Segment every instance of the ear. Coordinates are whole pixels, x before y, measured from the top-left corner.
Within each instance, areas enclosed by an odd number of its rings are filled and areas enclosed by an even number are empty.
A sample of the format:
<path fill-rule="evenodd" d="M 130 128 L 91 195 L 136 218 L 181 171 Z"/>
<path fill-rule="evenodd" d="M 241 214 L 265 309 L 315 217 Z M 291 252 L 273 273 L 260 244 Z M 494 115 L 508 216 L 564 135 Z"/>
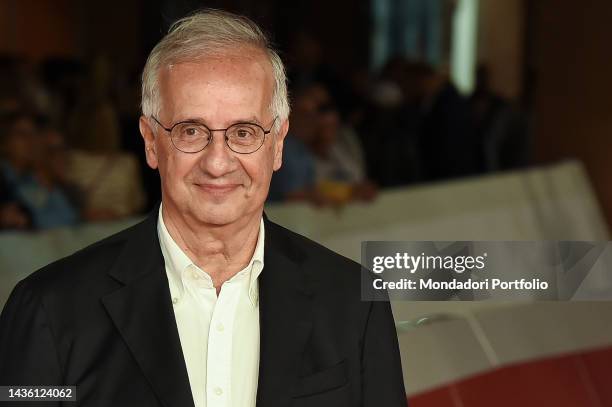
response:
<path fill-rule="evenodd" d="M 158 169 L 158 160 L 156 150 L 156 138 L 148 118 L 141 116 L 139 122 L 139 127 L 142 138 L 143 137 L 145 148 L 145 153 L 147 164 L 153 169 Z"/>
<path fill-rule="evenodd" d="M 275 137 L 274 154 L 274 159 L 273 170 L 276 171 L 281 168 L 282 162 L 282 156 L 284 140 L 287 134 L 289 126 L 289 121 L 287 118 L 282 124 L 279 129 Z"/>

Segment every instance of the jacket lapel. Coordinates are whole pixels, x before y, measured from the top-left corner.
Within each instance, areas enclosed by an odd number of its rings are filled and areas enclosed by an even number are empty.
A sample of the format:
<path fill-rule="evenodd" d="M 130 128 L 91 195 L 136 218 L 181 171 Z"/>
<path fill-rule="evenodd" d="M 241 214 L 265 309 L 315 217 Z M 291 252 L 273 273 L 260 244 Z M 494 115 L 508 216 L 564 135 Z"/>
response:
<path fill-rule="evenodd" d="M 144 222 L 134 227 L 125 248 L 109 274 L 125 286 L 103 297 L 102 301 L 115 325 L 164 407 L 188 407 L 194 405 L 174 314 L 157 233 L 157 209 Z M 301 356 L 311 330 L 311 311 L 313 294 L 308 276 L 301 266 L 304 255 L 287 241 L 285 231 L 264 216 L 266 235 L 265 243 L 264 270 L 259 278 L 260 333 L 260 359 L 257 398 L 257 406 L 287 405 L 290 401 L 298 378 Z"/>
<path fill-rule="evenodd" d="M 259 278 L 260 342 L 260 360 L 257 399 L 257 406 L 267 406 L 288 405 L 297 381 L 301 355 L 308 339 L 312 325 L 311 316 L 312 300 L 313 296 L 307 275 L 300 265 L 304 255 L 291 246 L 282 227 L 268 221 L 265 216 L 265 242 L 264 269 Z"/>
<path fill-rule="evenodd" d="M 102 301 L 115 325 L 156 394 L 165 407 L 194 406 L 185 363 L 170 297 L 167 279 L 157 233 L 157 209 L 144 222 L 134 227 L 129 240 L 110 273 L 112 277 L 125 285 L 121 288 L 104 297 Z"/>

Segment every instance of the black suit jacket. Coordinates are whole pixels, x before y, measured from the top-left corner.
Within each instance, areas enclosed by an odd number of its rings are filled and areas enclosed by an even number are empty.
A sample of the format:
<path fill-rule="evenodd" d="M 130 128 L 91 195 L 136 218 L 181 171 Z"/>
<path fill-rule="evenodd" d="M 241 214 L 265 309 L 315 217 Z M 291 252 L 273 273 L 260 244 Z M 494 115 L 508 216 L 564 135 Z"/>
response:
<path fill-rule="evenodd" d="M 157 210 L 145 221 L 39 270 L 17 284 L 4 308 L 0 320 L 0 385 L 76 385 L 78 405 L 107 407 L 138 406 L 190 407 L 194 405 L 170 297 L 170 293 L 157 233 Z M 260 318 L 260 359 L 257 407 L 298 406 L 337 407 L 348 406 L 405 407 L 406 403 L 397 338 L 389 303 L 360 301 L 360 265 L 266 219 L 264 269 L 259 278 Z"/>

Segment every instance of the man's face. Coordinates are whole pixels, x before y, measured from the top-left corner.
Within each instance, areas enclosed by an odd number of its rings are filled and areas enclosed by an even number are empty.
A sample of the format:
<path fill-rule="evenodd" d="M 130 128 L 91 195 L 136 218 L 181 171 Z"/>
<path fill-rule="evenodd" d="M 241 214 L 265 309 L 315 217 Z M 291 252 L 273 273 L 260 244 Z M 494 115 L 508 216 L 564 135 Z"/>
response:
<path fill-rule="evenodd" d="M 267 195 L 272 174 L 281 164 L 283 141 L 289 122 L 282 123 L 278 134 L 269 133 L 260 149 L 250 154 L 239 154 L 230 150 L 221 131 L 213 131 L 213 139 L 203 151 L 192 154 L 181 152 L 173 146 L 169 133 L 145 118 L 141 118 L 141 132 L 144 137 L 148 164 L 153 168 L 158 168 L 162 182 L 162 198 L 166 209 L 176 215 L 210 225 L 223 225 L 260 215 Z M 175 64 L 159 72 L 160 95 L 162 104 L 158 119 L 167 128 L 178 122 L 197 119 L 211 129 L 224 129 L 237 122 L 254 122 L 269 130 L 275 118 L 269 110 L 272 95 L 273 81 L 270 64 L 260 52 L 244 49 L 240 53 L 212 58 L 204 58 L 200 61 Z"/>

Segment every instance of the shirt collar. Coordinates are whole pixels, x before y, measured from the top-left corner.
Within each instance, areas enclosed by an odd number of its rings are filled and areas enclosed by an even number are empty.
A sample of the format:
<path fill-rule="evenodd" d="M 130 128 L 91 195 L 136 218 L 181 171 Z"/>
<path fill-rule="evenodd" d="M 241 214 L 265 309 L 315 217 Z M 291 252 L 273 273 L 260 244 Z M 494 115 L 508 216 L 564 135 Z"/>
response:
<path fill-rule="evenodd" d="M 162 214 L 162 205 L 160 205 L 157 226 L 157 230 L 163 257 L 169 271 L 168 275 L 171 280 L 171 290 L 173 285 L 178 289 L 178 295 L 182 296 L 184 289 L 182 274 L 188 267 L 192 266 L 197 267 L 172 238 L 165 225 Z M 247 266 L 233 277 L 247 273 L 249 275 L 248 296 L 251 303 L 255 307 L 258 303 L 258 278 L 263 269 L 264 263 L 264 253 L 265 231 L 263 217 L 260 221 L 259 232 L 255 249 L 252 257 Z"/>

